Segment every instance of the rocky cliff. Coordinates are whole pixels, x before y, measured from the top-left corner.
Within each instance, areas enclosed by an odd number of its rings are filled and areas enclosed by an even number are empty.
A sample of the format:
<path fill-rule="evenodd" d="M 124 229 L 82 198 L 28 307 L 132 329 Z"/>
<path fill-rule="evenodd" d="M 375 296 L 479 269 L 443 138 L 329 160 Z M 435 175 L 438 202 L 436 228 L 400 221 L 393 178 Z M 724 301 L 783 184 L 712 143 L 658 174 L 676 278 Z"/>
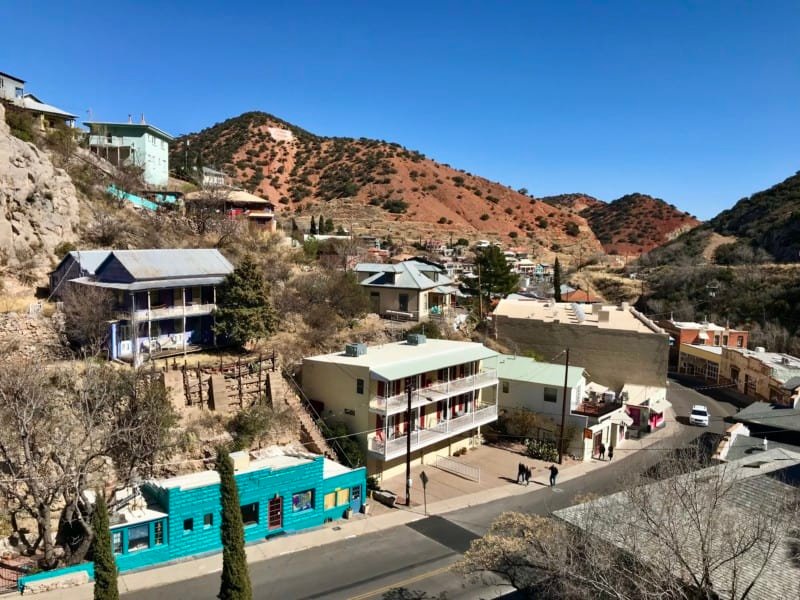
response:
<path fill-rule="evenodd" d="M 65 171 L 55 167 L 47 154 L 34 145 L 12 136 L 6 123 L 4 107 L 0 103 L 0 264 L 16 267 L 26 264 L 42 267 L 50 263 L 49 259 L 54 258 L 54 249 L 61 242 L 74 240 L 79 222 L 79 205 L 75 187 Z"/>

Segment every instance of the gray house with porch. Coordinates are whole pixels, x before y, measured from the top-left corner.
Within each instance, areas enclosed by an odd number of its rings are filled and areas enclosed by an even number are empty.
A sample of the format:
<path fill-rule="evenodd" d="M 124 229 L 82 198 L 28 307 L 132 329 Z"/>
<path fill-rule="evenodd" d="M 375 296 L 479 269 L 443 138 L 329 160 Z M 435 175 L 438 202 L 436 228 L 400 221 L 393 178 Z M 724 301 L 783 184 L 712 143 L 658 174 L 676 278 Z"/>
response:
<path fill-rule="evenodd" d="M 109 323 L 109 355 L 111 359 L 120 359 L 139 364 L 145 359 L 162 357 L 195 351 L 218 345 L 212 329 L 213 313 L 216 308 L 216 289 L 234 268 L 217 249 L 150 249 L 146 250 L 113 250 L 96 268 L 93 275 L 81 276 L 71 280 L 72 284 L 106 288 L 115 298 L 115 319 Z"/>

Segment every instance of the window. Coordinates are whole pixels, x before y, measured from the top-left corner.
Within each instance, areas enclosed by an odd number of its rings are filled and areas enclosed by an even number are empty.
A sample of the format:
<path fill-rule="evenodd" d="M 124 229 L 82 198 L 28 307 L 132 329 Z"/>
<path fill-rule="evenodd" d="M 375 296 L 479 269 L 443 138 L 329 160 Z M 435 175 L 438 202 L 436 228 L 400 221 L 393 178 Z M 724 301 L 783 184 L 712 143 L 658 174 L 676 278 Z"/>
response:
<path fill-rule="evenodd" d="M 336 505 L 339 506 L 349 503 L 350 497 L 350 492 L 349 488 L 344 488 L 336 492 Z"/>
<path fill-rule="evenodd" d="M 213 513 L 208 513 L 204 515 L 203 522 L 204 528 L 208 528 L 212 526 L 213 526 Z"/>
<path fill-rule="evenodd" d="M 330 510 L 336 506 L 336 494 L 334 491 L 324 495 L 324 503 L 323 501 L 324 510 Z"/>
<path fill-rule="evenodd" d="M 300 512 L 308 510 L 313 510 L 314 490 L 306 490 L 292 495 L 292 512 Z"/>
<path fill-rule="evenodd" d="M 510 386 L 508 381 L 503 381 L 502 384 L 502 392 L 507 394 L 508 392 L 509 394 L 509 388 Z"/>
<path fill-rule="evenodd" d="M 106 137 L 106 141 L 109 145 L 110 144 L 113 142 L 113 137 L 111 134 L 107 134 Z"/>
<path fill-rule="evenodd" d="M 164 528 L 163 530 L 164 525 L 163 521 L 158 521 L 154 523 L 154 545 L 162 545 L 164 541 Z"/>
<path fill-rule="evenodd" d="M 728 345 L 729 338 L 728 335 L 724 335 L 722 339 L 722 345 L 727 347 Z"/>
<path fill-rule="evenodd" d="M 192 531 L 193 531 L 193 519 L 191 518 L 187 518 L 189 519 L 184 519 L 183 524 L 183 529 L 184 533 L 188 533 Z"/>
<path fill-rule="evenodd" d="M 558 388 L 546 387 L 544 389 L 544 402 L 557 403 Z"/>
<path fill-rule="evenodd" d="M 719 335 L 715 335 L 714 338 L 714 346 L 719 346 L 720 344 L 720 337 Z"/>
<path fill-rule="evenodd" d="M 742 348 L 743 346 L 743 336 L 738 336 L 737 338 L 736 345 L 738 348 Z"/>
<path fill-rule="evenodd" d="M 357 394 L 363 395 L 364 391 L 364 380 L 360 378 L 358 378 L 356 382 L 356 390 Z"/>
<path fill-rule="evenodd" d="M 268 529 L 277 529 L 282 527 L 282 497 L 278 496 L 269 501 L 268 510 Z"/>
<path fill-rule="evenodd" d="M 149 522 L 144 524 L 135 526 L 128 528 L 128 552 L 149 548 L 150 544 Z"/>
<path fill-rule="evenodd" d="M 117 554 L 121 554 L 123 550 L 122 547 L 122 534 L 120 531 L 112 532 L 112 545 L 113 553 Z"/>
<path fill-rule="evenodd" d="M 361 486 L 354 486 L 352 489 L 352 498 L 354 502 L 360 501 L 361 497 Z"/>
<path fill-rule="evenodd" d="M 258 523 L 259 503 L 252 503 L 245 505 L 241 506 L 241 511 L 243 523 L 244 526 L 252 525 Z"/>

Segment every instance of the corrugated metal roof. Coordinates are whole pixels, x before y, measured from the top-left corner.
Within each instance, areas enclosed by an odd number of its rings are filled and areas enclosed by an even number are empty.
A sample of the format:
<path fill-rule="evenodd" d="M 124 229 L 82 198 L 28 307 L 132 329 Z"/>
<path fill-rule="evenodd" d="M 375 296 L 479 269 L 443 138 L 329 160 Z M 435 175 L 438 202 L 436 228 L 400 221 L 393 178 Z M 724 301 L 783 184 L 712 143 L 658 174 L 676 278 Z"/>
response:
<path fill-rule="evenodd" d="M 516 381 L 522 381 L 555 387 L 564 387 L 565 366 L 561 364 L 539 362 L 528 357 L 501 355 L 498 364 L 498 378 Z M 567 380 L 567 387 L 572 388 L 578 384 L 584 373 L 584 367 L 570 365 Z"/>
<path fill-rule="evenodd" d="M 199 277 L 224 276 L 232 272 L 234 267 L 217 249 L 149 249 L 147 250 L 116 250 L 111 253 L 132 276 L 137 281 L 172 279 L 183 279 Z M 98 279 L 102 280 L 103 266 L 113 259 L 110 255 L 97 270 Z"/>
<path fill-rule="evenodd" d="M 128 291 L 139 291 L 155 289 L 160 289 L 184 287 L 191 287 L 220 284 L 226 278 L 223 276 L 215 276 L 211 277 L 205 277 L 185 278 L 158 280 L 149 280 L 131 283 L 109 282 L 99 282 L 90 277 L 83 277 L 72 279 L 70 281 L 81 284 L 110 289 L 114 289 Z"/>
<path fill-rule="evenodd" d="M 23 107 L 29 110 L 56 115 L 70 119 L 77 119 L 77 116 L 56 107 L 43 102 L 32 94 L 25 94 L 22 101 Z"/>
<path fill-rule="evenodd" d="M 84 250 L 80 251 L 70 251 L 68 256 L 77 262 L 82 272 L 93 276 L 97 268 L 108 256 L 111 251 L 107 250 Z M 62 263 L 66 260 L 66 256 L 62 261 Z"/>

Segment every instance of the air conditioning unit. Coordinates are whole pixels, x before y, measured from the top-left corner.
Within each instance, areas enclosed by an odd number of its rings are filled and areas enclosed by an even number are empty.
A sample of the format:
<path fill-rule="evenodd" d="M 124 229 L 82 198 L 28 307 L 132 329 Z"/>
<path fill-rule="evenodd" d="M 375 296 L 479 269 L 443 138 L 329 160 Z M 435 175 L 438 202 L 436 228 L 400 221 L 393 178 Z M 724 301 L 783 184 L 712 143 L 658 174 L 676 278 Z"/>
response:
<path fill-rule="evenodd" d="M 356 357 L 364 355 L 367 353 L 367 346 L 362 343 L 350 343 L 345 345 L 345 355 L 349 357 Z"/>
<path fill-rule="evenodd" d="M 414 333 L 407 336 L 407 344 L 417 346 L 426 343 L 426 336 L 423 334 Z"/>

